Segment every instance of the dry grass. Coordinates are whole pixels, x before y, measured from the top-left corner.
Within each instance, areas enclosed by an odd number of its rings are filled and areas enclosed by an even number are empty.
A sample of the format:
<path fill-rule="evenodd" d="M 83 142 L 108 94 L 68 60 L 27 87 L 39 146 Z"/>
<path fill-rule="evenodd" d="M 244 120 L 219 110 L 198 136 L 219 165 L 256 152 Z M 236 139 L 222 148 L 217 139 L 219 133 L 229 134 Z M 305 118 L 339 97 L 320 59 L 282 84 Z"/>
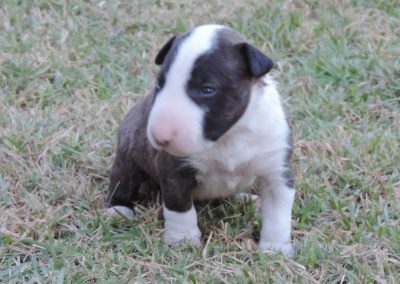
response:
<path fill-rule="evenodd" d="M 52 0 L 20 1 L 6 0 L 0 2 L 0 165 L 0 282 L 23 283 L 115 283 L 155 282 L 186 283 L 280 283 L 295 282 L 318 283 L 397 283 L 400 272 L 400 151 L 400 11 L 397 1 L 271 1 L 268 5 L 259 1 L 178 1 L 74 1 Z M 210 22 L 224 23 L 237 29 L 268 53 L 277 63 L 274 72 L 287 99 L 293 122 L 296 138 L 297 199 L 293 210 L 296 253 L 292 259 L 285 259 L 280 255 L 265 255 L 255 249 L 260 226 L 260 216 L 254 206 L 227 201 L 217 206 L 200 207 L 200 226 L 203 232 L 203 249 L 197 249 L 187 244 L 172 248 L 161 243 L 162 223 L 157 205 L 149 205 L 135 222 L 105 218 L 100 214 L 115 145 L 118 123 L 135 100 L 153 86 L 156 68 L 152 63 L 157 50 L 172 34 L 196 25 Z"/>

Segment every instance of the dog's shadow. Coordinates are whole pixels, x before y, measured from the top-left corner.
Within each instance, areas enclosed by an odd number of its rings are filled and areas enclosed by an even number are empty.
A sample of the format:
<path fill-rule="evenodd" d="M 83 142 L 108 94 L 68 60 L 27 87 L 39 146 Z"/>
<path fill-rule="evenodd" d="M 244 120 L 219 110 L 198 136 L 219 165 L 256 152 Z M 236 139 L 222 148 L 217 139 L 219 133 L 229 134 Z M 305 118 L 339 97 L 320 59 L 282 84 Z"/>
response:
<path fill-rule="evenodd" d="M 238 244 L 250 241 L 252 245 L 259 241 L 261 218 L 259 207 L 256 201 L 248 200 L 243 203 L 233 196 L 232 198 L 216 199 L 209 201 L 194 202 L 198 217 L 198 224 L 202 234 L 202 241 L 203 245 L 210 242 L 222 242 L 225 244 Z M 131 221 L 123 217 L 110 219 L 110 226 L 114 228 L 116 233 L 119 232 L 125 234 L 130 230 L 139 230 L 144 237 L 148 239 L 161 239 L 163 231 L 163 225 L 164 219 L 162 213 L 161 197 L 159 189 L 152 184 L 142 184 L 139 193 L 139 201 L 134 203 L 134 210 L 135 216 Z"/>
<path fill-rule="evenodd" d="M 198 213 L 198 220 L 200 229 L 203 234 L 203 238 L 207 238 L 212 233 L 216 239 L 220 240 L 226 243 L 240 242 L 250 239 L 258 241 L 260 229 L 261 217 L 259 210 L 254 201 L 250 201 L 245 203 L 240 202 L 234 198 L 229 198 L 227 199 L 219 199 L 208 202 L 199 202 L 195 203 L 196 209 Z"/>
<path fill-rule="evenodd" d="M 206 243 L 211 235 L 214 240 L 219 240 L 228 243 L 245 241 L 251 239 L 257 243 L 259 237 L 261 218 L 259 206 L 256 201 L 249 200 L 242 202 L 233 197 L 231 198 L 217 199 L 210 201 L 197 201 L 194 203 L 198 217 L 198 224 L 202 234 L 202 244 Z M 137 218 L 135 218 L 135 225 L 139 225 L 149 221 L 157 222 L 161 226 L 158 228 L 162 230 L 163 217 L 162 213 L 161 198 L 159 190 L 154 188 L 150 189 L 149 185 L 144 185 L 139 192 L 140 196 L 140 201 L 135 204 L 135 211 Z"/>

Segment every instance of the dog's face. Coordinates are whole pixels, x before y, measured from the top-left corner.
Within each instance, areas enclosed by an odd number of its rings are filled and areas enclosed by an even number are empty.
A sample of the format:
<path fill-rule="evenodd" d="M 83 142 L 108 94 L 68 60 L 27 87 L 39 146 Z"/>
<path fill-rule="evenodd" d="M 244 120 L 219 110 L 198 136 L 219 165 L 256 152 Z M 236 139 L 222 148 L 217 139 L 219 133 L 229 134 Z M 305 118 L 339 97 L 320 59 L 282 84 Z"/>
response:
<path fill-rule="evenodd" d="M 150 112 L 147 128 L 147 136 L 152 145 L 157 149 L 163 149 L 176 156 L 187 156 L 200 152 L 214 143 L 236 123 L 246 110 L 254 83 L 272 68 L 272 61 L 260 51 L 248 43 L 238 34 L 232 30 L 221 26 L 209 25 L 199 27 L 185 34 L 171 38 L 160 51 L 155 60 L 156 64 L 162 65 L 157 81 L 155 92 L 155 100 Z"/>

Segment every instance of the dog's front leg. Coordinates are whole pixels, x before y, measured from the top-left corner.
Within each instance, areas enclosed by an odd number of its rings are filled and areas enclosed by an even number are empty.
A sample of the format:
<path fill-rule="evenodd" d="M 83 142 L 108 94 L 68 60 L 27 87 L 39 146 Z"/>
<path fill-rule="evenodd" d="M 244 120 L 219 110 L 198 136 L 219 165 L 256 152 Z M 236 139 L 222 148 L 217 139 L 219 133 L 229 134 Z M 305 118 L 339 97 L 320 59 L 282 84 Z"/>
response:
<path fill-rule="evenodd" d="M 163 203 L 164 229 L 163 241 L 168 244 L 174 244 L 184 240 L 188 240 L 193 242 L 197 246 L 201 246 L 201 233 L 197 224 L 197 214 L 192 199 L 192 191 L 196 184 L 193 170 L 189 169 L 178 159 L 171 156 L 164 152 L 158 156 L 158 168 L 160 179 L 161 194 Z"/>
<path fill-rule="evenodd" d="M 201 246 L 201 233 L 197 225 L 197 217 L 196 210 L 193 204 L 188 211 L 184 212 L 169 210 L 166 204 L 164 202 L 163 209 L 163 213 L 165 221 L 164 224 L 165 231 L 164 232 L 163 240 L 166 244 L 170 244 L 170 245 L 186 240 L 193 242 L 193 244 L 197 246 Z"/>
<path fill-rule="evenodd" d="M 261 195 L 262 221 L 261 237 L 259 246 L 262 251 L 279 251 L 288 256 L 292 255 L 291 232 L 291 211 L 295 193 L 294 189 L 285 185 L 285 180 L 278 178 L 273 179 L 265 179 L 261 181 Z"/>

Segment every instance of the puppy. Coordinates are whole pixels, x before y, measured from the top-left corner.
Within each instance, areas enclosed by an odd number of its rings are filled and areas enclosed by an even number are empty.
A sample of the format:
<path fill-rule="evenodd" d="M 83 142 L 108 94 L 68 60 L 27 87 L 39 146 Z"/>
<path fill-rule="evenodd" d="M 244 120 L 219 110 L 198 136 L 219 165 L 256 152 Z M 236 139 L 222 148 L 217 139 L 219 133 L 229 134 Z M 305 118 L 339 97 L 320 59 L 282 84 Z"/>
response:
<path fill-rule="evenodd" d="M 291 131 L 286 119 L 284 109 L 274 81 L 267 74 L 271 69 L 274 62 L 232 29 L 217 25 L 203 25 L 184 34 L 172 37 L 159 52 L 154 62 L 161 67 L 154 90 L 137 102 L 125 118 L 121 125 L 116 156 L 112 169 L 107 201 L 110 213 L 120 212 L 132 218 L 133 203 L 139 199 L 139 188 L 142 183 L 149 182 L 160 189 L 165 222 L 164 243 L 173 244 L 186 239 L 200 246 L 201 234 L 197 224 L 197 214 L 192 200 L 220 198 L 251 190 L 255 182 L 259 183 L 262 219 L 262 226 L 259 246 L 262 251 L 281 251 L 285 254 L 291 254 L 291 210 L 295 193 L 293 175 L 290 163 L 292 152 Z"/>

